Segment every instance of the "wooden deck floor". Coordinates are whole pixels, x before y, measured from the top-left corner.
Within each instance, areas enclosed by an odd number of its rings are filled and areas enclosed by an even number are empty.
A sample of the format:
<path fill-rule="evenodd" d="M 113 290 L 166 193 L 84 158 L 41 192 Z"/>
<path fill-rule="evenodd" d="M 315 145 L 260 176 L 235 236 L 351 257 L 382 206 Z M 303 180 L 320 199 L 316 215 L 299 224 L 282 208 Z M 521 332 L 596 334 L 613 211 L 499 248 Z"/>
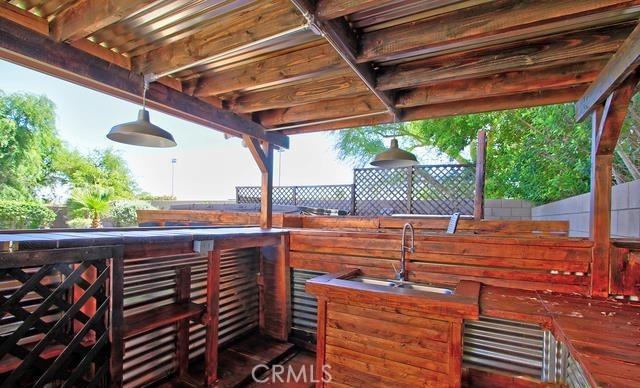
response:
<path fill-rule="evenodd" d="M 525 291 L 485 286 L 481 294 L 481 314 L 485 315 L 540 323 L 551 330 L 558 339 L 568 345 L 573 356 L 582 366 L 592 386 L 613 387 L 640 387 L 640 304 L 619 301 L 611 299 L 596 299 L 577 296 Z"/>
<path fill-rule="evenodd" d="M 269 386 L 270 387 L 303 388 L 314 386 L 310 381 L 310 372 L 315 361 L 315 354 L 298 348 L 293 344 L 276 340 L 266 336 L 255 334 L 238 341 L 220 352 L 218 368 L 219 380 L 215 387 L 225 388 Z M 172 377 L 153 385 L 157 388 L 184 387 L 194 387 L 201 386 L 204 380 L 203 373 L 203 363 L 201 359 L 191 369 L 190 381 L 178 381 Z M 293 382 L 286 383 L 286 374 L 290 368 L 296 376 L 301 369 L 305 369 L 305 377 Z M 262 368 L 256 373 L 259 383 L 252 378 L 252 371 L 256 365 L 265 365 L 273 369 Z M 275 372 L 276 369 L 285 371 L 278 377 Z M 278 365 L 277 369 L 272 367 Z"/>

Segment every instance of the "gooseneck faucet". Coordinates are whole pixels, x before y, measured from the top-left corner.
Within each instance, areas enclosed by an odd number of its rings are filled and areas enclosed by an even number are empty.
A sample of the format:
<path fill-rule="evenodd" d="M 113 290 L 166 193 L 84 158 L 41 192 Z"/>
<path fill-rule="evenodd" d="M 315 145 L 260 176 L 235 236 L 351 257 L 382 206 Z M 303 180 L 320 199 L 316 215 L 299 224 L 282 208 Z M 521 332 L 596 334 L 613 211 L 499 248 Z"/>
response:
<path fill-rule="evenodd" d="M 414 240 L 415 242 L 415 235 L 413 225 L 407 222 L 403 227 L 402 233 L 401 246 L 401 255 L 400 270 L 396 272 L 396 280 L 401 281 L 408 281 L 408 276 L 406 268 L 406 252 L 414 253 L 415 251 Z M 408 228 L 411 233 L 411 240 L 409 246 L 406 245 L 406 232 Z"/>

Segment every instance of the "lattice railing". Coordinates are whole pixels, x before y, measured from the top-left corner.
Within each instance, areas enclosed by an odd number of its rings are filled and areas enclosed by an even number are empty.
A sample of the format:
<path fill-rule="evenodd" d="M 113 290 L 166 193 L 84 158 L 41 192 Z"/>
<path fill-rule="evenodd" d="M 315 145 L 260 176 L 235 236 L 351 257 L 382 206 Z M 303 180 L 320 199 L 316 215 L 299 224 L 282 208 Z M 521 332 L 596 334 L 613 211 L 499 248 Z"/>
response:
<path fill-rule="evenodd" d="M 475 165 L 423 165 L 411 167 L 384 169 L 376 168 L 354 169 L 354 185 L 290 186 L 273 187 L 273 204 L 316 207 L 320 208 L 344 210 L 353 215 L 366 216 L 376 216 L 396 214 L 417 214 L 450 215 L 456 212 L 467 215 L 474 214 Z M 261 188 L 256 187 L 236 187 L 236 203 L 260 203 Z"/>
<path fill-rule="evenodd" d="M 108 386 L 109 376 L 110 342 L 107 328 L 110 302 L 108 287 L 111 260 L 121 256 L 120 246 L 59 249 L 39 251 L 21 251 L 10 253 L 0 253 L 0 369 L 0 387 L 28 386 L 45 387 Z"/>
<path fill-rule="evenodd" d="M 329 209 L 337 209 L 349 212 L 352 210 L 352 185 L 315 185 L 313 186 L 278 186 L 273 188 L 272 197 L 273 204 L 278 205 L 304 206 L 309 207 Z M 236 199 L 237 203 L 260 203 L 261 191 L 261 187 L 236 187 Z"/>

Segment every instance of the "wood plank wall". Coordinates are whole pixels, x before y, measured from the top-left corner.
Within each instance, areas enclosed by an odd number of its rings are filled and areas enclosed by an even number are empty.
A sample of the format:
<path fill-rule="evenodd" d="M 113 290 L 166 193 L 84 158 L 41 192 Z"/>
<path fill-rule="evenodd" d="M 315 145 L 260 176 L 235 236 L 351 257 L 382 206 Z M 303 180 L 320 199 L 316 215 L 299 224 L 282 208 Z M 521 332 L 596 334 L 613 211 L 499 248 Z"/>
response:
<path fill-rule="evenodd" d="M 632 242 L 614 241 L 611 250 L 611 277 L 610 294 L 629 296 L 640 296 L 640 242 Z"/>
<path fill-rule="evenodd" d="M 368 305 L 337 300 L 327 302 L 325 321 L 325 363 L 331 367 L 330 372 L 332 377 L 330 386 L 378 386 L 382 385 L 400 387 L 428 386 L 427 382 L 440 387 L 460 387 L 461 363 L 455 361 L 461 359 L 460 351 L 462 338 L 461 319 L 437 319 L 412 310 Z"/>
<path fill-rule="evenodd" d="M 447 228 L 450 217 L 365 217 L 347 216 L 343 217 L 327 216 L 309 216 L 294 214 L 275 213 L 273 217 L 273 227 L 317 229 L 361 230 L 365 231 L 374 230 L 401 229 L 406 222 L 411 222 L 415 229 L 423 231 L 444 232 Z M 259 225 L 259 213 L 222 211 L 216 210 L 138 210 L 138 221 L 141 226 L 190 225 Z M 460 219 L 457 231 L 461 233 L 483 233 L 507 235 L 520 235 L 567 236 L 569 225 L 567 221 L 536 221 L 486 220 Z"/>
<path fill-rule="evenodd" d="M 418 235 L 415 242 L 416 252 L 407 256 L 410 261 L 407 265 L 410 280 L 454 285 L 463 279 L 479 281 L 486 284 L 519 289 L 589 294 L 591 253 L 592 243 L 585 240 L 572 240 L 565 238 L 546 238 L 497 236 L 488 239 L 484 236 L 462 235 Z M 290 265 L 295 268 L 328 272 L 336 272 L 359 267 L 365 275 L 387 278 L 395 276 L 393 266 L 400 268 L 400 233 L 369 233 L 341 231 L 295 230 L 290 233 Z"/>

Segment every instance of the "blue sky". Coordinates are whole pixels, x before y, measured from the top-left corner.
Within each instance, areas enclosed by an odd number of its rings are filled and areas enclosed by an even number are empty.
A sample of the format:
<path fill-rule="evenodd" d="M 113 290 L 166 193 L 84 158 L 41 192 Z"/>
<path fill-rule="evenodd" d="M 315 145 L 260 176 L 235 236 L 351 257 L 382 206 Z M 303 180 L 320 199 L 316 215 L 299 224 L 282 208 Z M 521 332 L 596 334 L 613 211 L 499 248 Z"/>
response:
<path fill-rule="evenodd" d="M 244 185 L 259 185 L 260 179 L 258 170 L 247 149 L 242 147 L 238 138 L 225 140 L 222 133 L 151 110 L 151 122 L 171 132 L 178 143 L 177 147 L 169 149 L 160 149 L 129 146 L 109 141 L 105 135 L 114 124 L 135 120 L 139 106 L 5 61 L 0 60 L 0 89 L 7 93 L 22 91 L 48 96 L 57 106 L 57 128 L 63 140 L 73 147 L 83 152 L 110 147 L 118 151 L 127 161 L 142 190 L 155 194 L 169 194 L 171 190 L 171 159 L 176 157 L 175 193 L 179 200 L 216 200 L 234 198 L 235 186 Z M 274 184 L 290 185 L 299 184 L 333 184 L 352 183 L 352 166 L 337 159 L 332 136 L 327 132 L 292 136 L 290 149 L 275 156 L 275 171 Z"/>

